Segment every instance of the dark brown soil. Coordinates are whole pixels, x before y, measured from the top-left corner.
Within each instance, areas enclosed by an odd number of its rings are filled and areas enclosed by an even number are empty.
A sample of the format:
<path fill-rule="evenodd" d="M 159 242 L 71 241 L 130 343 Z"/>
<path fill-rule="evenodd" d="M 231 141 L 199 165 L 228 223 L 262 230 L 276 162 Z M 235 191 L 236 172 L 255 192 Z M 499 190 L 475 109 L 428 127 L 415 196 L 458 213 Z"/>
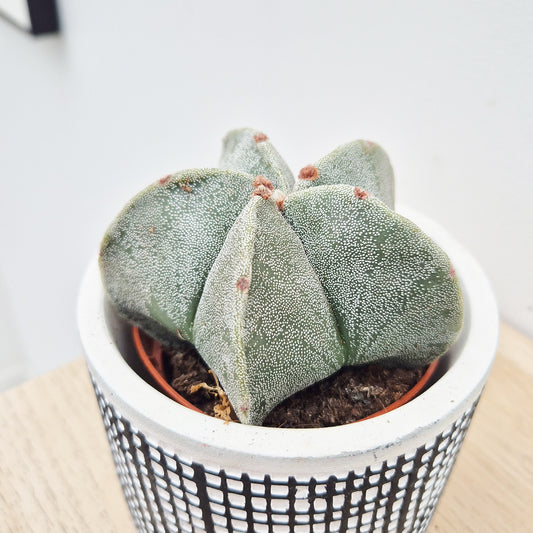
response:
<path fill-rule="evenodd" d="M 421 378 L 427 367 L 418 369 L 390 368 L 377 365 L 370 365 L 361 367 L 346 367 L 326 379 L 295 394 L 277 406 L 268 416 L 263 425 L 271 427 L 296 428 L 313 428 L 335 426 L 357 421 L 381 410 L 399 399 L 413 387 Z M 218 384 L 192 345 L 188 347 L 180 352 L 163 351 L 164 363 L 168 381 L 176 391 L 199 409 L 212 416 L 217 405 L 221 405 L 221 398 L 215 389 Z M 208 384 L 210 388 L 201 387 L 195 392 L 191 392 L 191 388 L 202 383 Z M 236 415 L 232 412 L 231 419 L 237 421 Z"/>

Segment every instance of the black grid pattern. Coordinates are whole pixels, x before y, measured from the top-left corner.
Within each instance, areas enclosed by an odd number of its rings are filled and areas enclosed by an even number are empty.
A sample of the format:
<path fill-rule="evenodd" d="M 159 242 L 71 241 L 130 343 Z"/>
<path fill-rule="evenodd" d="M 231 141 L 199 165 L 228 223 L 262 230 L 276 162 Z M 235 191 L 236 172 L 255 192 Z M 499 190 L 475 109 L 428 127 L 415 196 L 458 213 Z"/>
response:
<path fill-rule="evenodd" d="M 351 471 L 340 477 L 332 476 L 324 479 L 288 477 L 276 480 L 268 475 L 258 478 L 243 472 L 228 472 L 223 469 L 209 468 L 153 444 L 114 409 L 93 382 L 120 481 L 137 528 L 141 532 L 252 532 L 256 533 L 323 532 L 422 532 L 426 530 L 469 425 L 475 405 L 437 438 L 406 455 L 399 456 L 394 460 L 368 466 L 360 471 Z"/>

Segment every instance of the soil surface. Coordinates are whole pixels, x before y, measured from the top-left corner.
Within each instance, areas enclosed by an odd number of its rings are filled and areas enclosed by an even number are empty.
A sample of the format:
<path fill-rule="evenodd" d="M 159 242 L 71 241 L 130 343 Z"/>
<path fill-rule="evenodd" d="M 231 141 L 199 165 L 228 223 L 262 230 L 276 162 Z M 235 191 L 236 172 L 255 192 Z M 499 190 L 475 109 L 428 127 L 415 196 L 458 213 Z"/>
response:
<path fill-rule="evenodd" d="M 379 365 L 369 365 L 360 367 L 345 367 L 333 375 L 289 397 L 275 408 L 268 416 L 263 425 L 271 427 L 294 428 L 314 428 L 341 425 L 362 419 L 386 407 L 399 399 L 413 387 L 421 378 L 427 367 L 417 369 L 384 367 Z M 194 405 L 207 414 L 221 417 L 220 413 L 226 412 L 232 420 L 237 421 L 236 414 L 227 407 L 227 401 L 215 378 L 198 354 L 193 345 L 188 345 L 180 352 L 163 349 L 163 361 L 167 380 L 176 391 Z"/>

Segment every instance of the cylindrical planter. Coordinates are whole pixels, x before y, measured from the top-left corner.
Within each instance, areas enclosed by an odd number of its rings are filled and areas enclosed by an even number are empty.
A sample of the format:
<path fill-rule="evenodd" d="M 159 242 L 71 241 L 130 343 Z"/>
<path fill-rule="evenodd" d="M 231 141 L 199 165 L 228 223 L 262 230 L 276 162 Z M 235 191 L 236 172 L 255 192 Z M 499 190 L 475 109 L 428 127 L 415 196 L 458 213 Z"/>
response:
<path fill-rule="evenodd" d="M 465 324 L 460 339 L 440 361 L 437 379 L 425 392 L 400 408 L 372 419 L 337 427 L 317 429 L 278 429 L 225 423 L 177 404 L 150 385 L 127 364 L 133 349 L 129 329 L 112 313 L 106 302 L 96 260 L 90 265 L 80 292 L 78 314 L 79 326 L 89 368 L 117 470 L 132 515 L 139 531 L 154 532 L 244 531 L 249 532 L 421 532 L 426 530 L 463 440 L 492 363 L 497 345 L 498 319 L 495 300 L 483 272 L 469 254 L 443 230 L 423 216 L 401 209 L 448 253 L 462 284 L 465 301 Z"/>

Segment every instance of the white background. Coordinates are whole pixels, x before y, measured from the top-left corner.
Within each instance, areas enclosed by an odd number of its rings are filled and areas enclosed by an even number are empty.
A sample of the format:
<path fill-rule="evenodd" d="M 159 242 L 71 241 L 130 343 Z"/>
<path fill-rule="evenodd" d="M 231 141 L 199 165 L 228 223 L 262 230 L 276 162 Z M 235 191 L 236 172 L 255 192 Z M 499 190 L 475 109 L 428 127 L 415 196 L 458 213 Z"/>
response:
<path fill-rule="evenodd" d="M 1 335 L 0 357 L 26 363 L 26 375 L 33 376 L 81 355 L 75 323 L 76 292 L 84 270 L 111 218 L 133 194 L 159 177 L 177 169 L 216 165 L 223 135 L 233 127 L 252 126 L 265 131 L 295 171 L 350 139 L 366 138 L 379 142 L 388 152 L 396 172 L 398 200 L 428 214 L 449 229 L 481 262 L 495 288 L 503 319 L 533 337 L 533 216 L 531 207 L 533 192 L 533 3 L 524 0 L 427 2 L 423 1 L 200 1 L 60 0 L 61 35 L 35 39 L 0 20 L 0 284 L 3 288 L 0 304 Z"/>

